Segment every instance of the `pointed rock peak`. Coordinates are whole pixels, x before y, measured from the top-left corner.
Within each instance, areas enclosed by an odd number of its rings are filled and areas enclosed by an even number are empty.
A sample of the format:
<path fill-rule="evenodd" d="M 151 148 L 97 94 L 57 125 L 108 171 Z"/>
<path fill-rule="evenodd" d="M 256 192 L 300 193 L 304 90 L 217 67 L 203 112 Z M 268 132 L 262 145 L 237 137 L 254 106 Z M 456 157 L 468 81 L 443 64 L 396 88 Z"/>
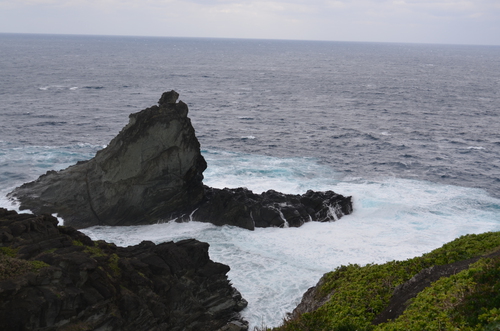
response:
<path fill-rule="evenodd" d="M 175 104 L 179 96 L 179 95 L 176 91 L 172 90 L 168 92 L 164 92 L 158 102 L 159 106 L 165 106 L 168 104 Z"/>

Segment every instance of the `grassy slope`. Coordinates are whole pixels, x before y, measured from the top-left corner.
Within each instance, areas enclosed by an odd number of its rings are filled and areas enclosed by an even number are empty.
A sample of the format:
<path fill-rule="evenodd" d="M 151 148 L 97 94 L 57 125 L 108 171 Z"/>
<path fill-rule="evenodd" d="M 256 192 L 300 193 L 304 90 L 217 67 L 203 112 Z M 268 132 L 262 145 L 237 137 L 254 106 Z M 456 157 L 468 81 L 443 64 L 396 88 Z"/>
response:
<path fill-rule="evenodd" d="M 422 291 L 413 299 L 404 313 L 394 320 L 376 325 L 371 324 L 373 320 L 387 306 L 395 288 L 409 280 L 423 269 L 436 265 L 444 265 L 487 254 L 500 249 L 500 232 L 492 232 L 479 235 L 469 235 L 463 236 L 425 255 L 404 261 L 393 261 L 380 265 L 373 264 L 361 267 L 357 265 L 342 266 L 322 277 L 323 284 L 316 293 L 318 300 L 332 293 L 330 300 L 313 312 L 303 314 L 297 318 L 288 321 L 274 331 L 371 330 L 500 330 L 500 257 L 483 258 L 472 264 L 469 268 L 449 277 L 443 277 Z"/>

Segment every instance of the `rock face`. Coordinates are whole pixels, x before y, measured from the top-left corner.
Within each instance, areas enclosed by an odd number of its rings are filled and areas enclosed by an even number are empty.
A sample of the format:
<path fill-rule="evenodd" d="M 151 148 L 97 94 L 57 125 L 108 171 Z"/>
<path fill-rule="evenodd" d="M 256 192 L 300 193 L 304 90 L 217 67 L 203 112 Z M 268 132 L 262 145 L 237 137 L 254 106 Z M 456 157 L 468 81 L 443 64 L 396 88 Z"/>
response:
<path fill-rule="evenodd" d="M 351 198 L 330 192 L 308 192 L 303 195 L 286 195 L 272 190 L 261 194 L 255 194 L 244 188 L 219 190 L 203 186 L 203 171 L 208 167 L 200 151 L 200 146 L 189 118 L 187 105 L 180 101 L 176 103 L 178 95 L 175 91 L 164 92 L 158 105 L 130 115 L 130 122 L 112 141 L 91 160 L 79 163 L 59 172 L 51 171 L 32 182 L 22 185 L 10 193 L 10 197 L 19 199 L 21 209 L 28 209 L 37 214 L 57 214 L 65 220 L 65 224 L 80 228 L 96 225 L 130 225 L 155 223 L 162 219 L 184 221 L 193 219 L 218 225 L 230 224 L 248 229 L 272 226 L 299 226 L 308 221 L 332 221 L 352 212 Z"/>
<path fill-rule="evenodd" d="M 122 248 L 102 241 L 94 242 L 74 228 L 57 226 L 57 219 L 47 215 L 38 216 L 0 209 L 0 324 L 3 330 L 205 330 L 247 330 L 247 324 L 241 320 L 238 312 L 246 306 L 246 302 L 230 284 L 227 278 L 228 266 L 210 261 L 208 254 L 208 244 L 191 239 L 175 243 L 169 242 L 156 245 L 151 242 L 143 242 L 139 245 Z"/>
<path fill-rule="evenodd" d="M 19 199 L 21 209 L 28 209 L 37 214 L 46 213 L 51 214 L 56 213 L 65 220 L 66 224 L 81 228 L 98 224 L 115 225 L 124 225 L 153 223 L 163 218 L 173 218 L 192 211 L 203 199 L 204 193 L 202 172 L 206 169 L 206 163 L 200 152 L 200 146 L 189 118 L 187 105 L 181 101 L 177 104 L 178 93 L 172 91 L 163 93 L 158 105 L 130 115 L 130 121 L 114 139 L 91 160 L 79 163 L 59 172 L 51 171 L 32 182 L 23 185 L 12 192 L 11 196 Z"/>

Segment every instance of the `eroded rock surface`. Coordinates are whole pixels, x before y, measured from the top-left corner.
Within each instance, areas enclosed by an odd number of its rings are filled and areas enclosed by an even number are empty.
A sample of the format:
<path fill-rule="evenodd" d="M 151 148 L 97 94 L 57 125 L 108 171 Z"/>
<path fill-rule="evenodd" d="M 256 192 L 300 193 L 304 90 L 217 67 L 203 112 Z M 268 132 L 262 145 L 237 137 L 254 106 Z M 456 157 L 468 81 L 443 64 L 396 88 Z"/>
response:
<path fill-rule="evenodd" d="M 47 215 L 20 214 L 0 208 L 0 323 L 2 330 L 128 330 L 132 331 L 149 330 L 247 330 L 247 323 L 240 318 L 239 312 L 248 304 L 231 285 L 227 278 L 228 266 L 211 261 L 208 254 L 209 245 L 193 239 L 159 244 L 145 241 L 138 245 L 122 248 L 103 241 L 95 242 L 74 228 L 57 226 L 57 219 Z"/>

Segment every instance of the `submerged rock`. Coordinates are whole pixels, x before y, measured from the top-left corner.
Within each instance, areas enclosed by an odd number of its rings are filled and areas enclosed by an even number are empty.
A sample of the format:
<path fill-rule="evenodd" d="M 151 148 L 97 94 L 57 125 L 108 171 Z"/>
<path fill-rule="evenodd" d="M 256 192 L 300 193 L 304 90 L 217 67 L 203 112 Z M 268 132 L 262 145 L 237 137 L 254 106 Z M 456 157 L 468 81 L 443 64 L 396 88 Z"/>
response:
<path fill-rule="evenodd" d="M 209 245 L 193 239 L 157 244 L 145 241 L 137 245 L 124 248 L 102 241 L 95 242 L 74 228 L 57 226 L 57 219 L 49 215 L 38 216 L 27 214 L 20 214 L 0 208 L 0 324 L 3 330 L 169 330 L 246 330 L 249 324 L 242 320 L 239 313 L 247 304 L 238 291 L 232 287 L 226 275 L 229 270 L 228 266 L 211 261 L 208 254 Z"/>
<path fill-rule="evenodd" d="M 32 182 L 22 185 L 8 195 L 12 198 L 17 198 L 20 203 L 20 209 L 28 209 L 37 214 L 57 214 L 65 220 L 65 224 L 80 228 L 96 225 L 131 225 L 155 223 L 162 219 L 184 221 L 193 219 L 218 225 L 228 224 L 250 229 L 273 226 L 299 226 L 308 221 L 332 221 L 352 212 L 351 197 L 344 197 L 333 192 L 308 192 L 302 195 L 283 194 L 272 190 L 260 194 L 256 194 L 244 188 L 230 189 L 216 189 L 203 186 L 203 173 L 207 165 L 200 151 L 200 146 L 189 118 L 187 105 L 181 101 L 176 103 L 178 95 L 174 90 L 163 94 L 159 101 L 159 106 L 154 106 L 130 115 L 130 121 L 106 148 L 98 152 L 95 157 L 60 171 L 51 171 Z"/>

